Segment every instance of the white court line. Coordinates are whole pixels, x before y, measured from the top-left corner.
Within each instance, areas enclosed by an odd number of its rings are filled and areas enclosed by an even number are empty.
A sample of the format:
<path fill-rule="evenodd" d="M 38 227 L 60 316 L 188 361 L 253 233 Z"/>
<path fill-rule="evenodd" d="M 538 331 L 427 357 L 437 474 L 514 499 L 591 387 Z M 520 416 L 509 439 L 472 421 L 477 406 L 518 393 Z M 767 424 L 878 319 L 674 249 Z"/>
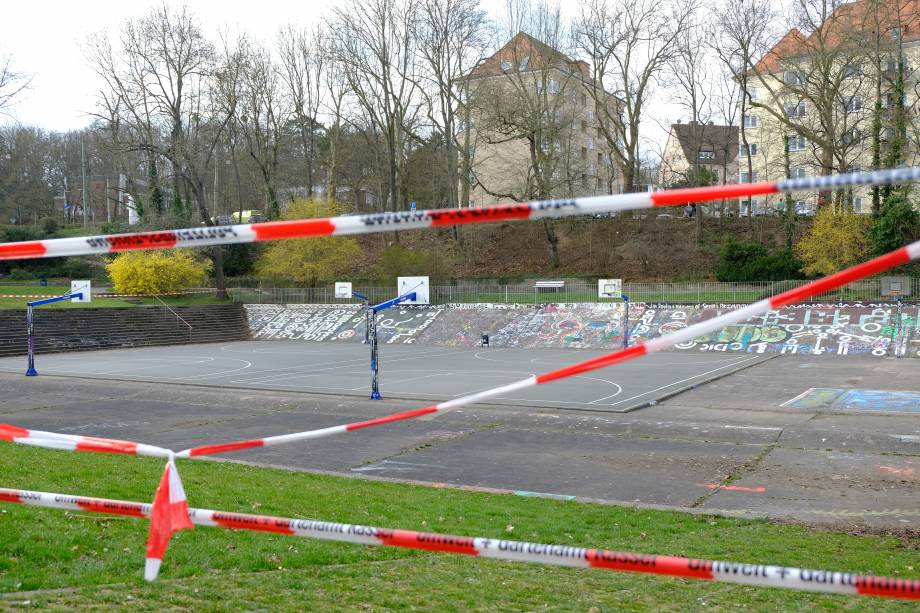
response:
<path fill-rule="evenodd" d="M 807 395 L 811 392 L 817 389 L 813 387 L 809 388 L 800 394 L 781 404 L 780 407 L 784 407 L 791 404 Z"/>
<path fill-rule="evenodd" d="M 301 376 L 333 370 L 337 367 L 354 366 L 369 363 L 371 357 L 367 357 L 327 362 L 323 362 L 320 368 L 311 368 L 308 364 L 270 370 L 277 375 L 261 376 L 234 381 L 234 383 L 263 382 L 290 376 Z M 456 351 L 444 352 L 438 352 L 441 350 L 433 350 L 426 353 L 414 353 L 410 356 L 402 357 L 387 358 L 385 362 L 381 359 L 381 363 L 389 363 L 400 362 L 417 359 L 455 355 Z"/>
<path fill-rule="evenodd" d="M 234 369 L 196 375 L 192 375 L 187 377 L 177 377 L 175 380 L 187 381 L 205 378 L 222 376 L 248 369 L 252 366 L 252 363 L 246 360 L 235 358 L 223 358 L 231 360 L 245 363 L 245 366 Z"/>
<path fill-rule="evenodd" d="M 100 372 L 96 374 L 103 375 L 119 375 L 123 373 L 154 368 L 172 367 L 177 365 L 176 363 L 165 363 L 167 364 L 162 364 L 143 366 L 117 370 Z M 215 357 L 205 357 L 194 362 L 180 363 L 178 365 L 184 367 L 197 365 L 207 363 L 215 362 Z M 200 358 L 203 356 L 188 356 L 191 357 Z"/>
<path fill-rule="evenodd" d="M 726 368 L 750 361 L 760 359 L 760 355 L 743 360 L 739 360 L 715 369 L 701 373 L 699 373 L 691 377 L 677 381 L 672 382 L 668 384 L 623 400 L 604 406 L 612 406 L 633 400 L 675 385 L 696 379 L 705 375 L 713 373 Z"/>

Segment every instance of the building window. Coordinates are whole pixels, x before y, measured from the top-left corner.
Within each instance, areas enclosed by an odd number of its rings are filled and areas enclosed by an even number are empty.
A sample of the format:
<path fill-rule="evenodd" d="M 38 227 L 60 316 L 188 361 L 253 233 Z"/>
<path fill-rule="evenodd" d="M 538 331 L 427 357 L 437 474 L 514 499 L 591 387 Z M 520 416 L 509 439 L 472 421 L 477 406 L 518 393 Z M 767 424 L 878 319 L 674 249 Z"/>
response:
<path fill-rule="evenodd" d="M 583 134 L 587 134 L 587 122 L 584 120 L 582 120 L 581 123 L 581 130 Z"/>
<path fill-rule="evenodd" d="M 748 87 L 747 93 L 750 100 L 759 100 L 759 88 L 755 86 L 750 86 L 752 87 Z"/>
<path fill-rule="evenodd" d="M 586 110 L 586 117 L 588 121 L 593 121 L 594 119 L 594 114 L 593 110 L 588 109 L 590 110 Z"/>
<path fill-rule="evenodd" d="M 586 106 L 587 104 L 587 97 L 586 93 L 583 92 L 581 95 L 581 104 L 582 106 Z"/>
<path fill-rule="evenodd" d="M 788 143 L 788 148 L 790 152 L 795 151 L 804 151 L 807 146 L 807 141 L 804 136 L 798 135 L 793 135 L 788 137 L 787 141 Z"/>
<path fill-rule="evenodd" d="M 549 79 L 548 84 L 548 88 L 549 94 L 554 94 L 558 93 L 559 90 L 557 81 L 554 79 Z"/>
<path fill-rule="evenodd" d="M 529 59 L 530 59 L 529 55 L 525 55 L 521 60 L 519 64 L 519 71 L 525 71 L 529 63 Z"/>
<path fill-rule="evenodd" d="M 587 140 L 587 148 L 592 151 L 595 147 L 595 142 L 593 137 L 588 135 Z"/>
<path fill-rule="evenodd" d="M 548 153 L 552 148 L 551 144 L 549 140 L 543 140 L 541 143 L 541 149 L 544 153 Z"/>
<path fill-rule="evenodd" d="M 587 148 L 582 146 L 581 151 L 581 157 L 582 161 L 587 161 L 588 156 L 587 153 Z"/>
<path fill-rule="evenodd" d="M 511 70 L 513 65 L 513 64 L 510 60 L 505 60 L 501 62 L 501 69 L 506 72 Z"/>
<path fill-rule="evenodd" d="M 597 137 L 600 139 L 602 139 L 606 138 L 604 136 L 603 129 L 599 127 L 597 129 Z"/>
<path fill-rule="evenodd" d="M 587 174 L 582 174 L 581 177 L 582 187 L 587 189 L 588 185 L 588 181 Z"/>
<path fill-rule="evenodd" d="M 859 64 L 855 63 L 848 63 L 843 66 L 843 78 L 850 78 L 862 75 L 862 68 Z"/>
<path fill-rule="evenodd" d="M 806 107 L 805 103 L 800 101 L 801 102 L 788 103 L 784 105 L 784 107 L 786 114 L 789 118 L 800 118 L 805 117 L 806 113 Z"/>
<path fill-rule="evenodd" d="M 699 159 L 702 160 L 714 160 L 715 158 L 715 152 L 713 151 L 700 151 L 699 154 Z"/>
<path fill-rule="evenodd" d="M 758 172 L 754 170 L 752 174 L 747 171 L 740 171 L 740 183 L 750 183 L 758 181 Z"/>
<path fill-rule="evenodd" d="M 852 145 L 858 143 L 861 138 L 861 133 L 857 128 L 853 128 L 844 132 L 842 136 L 842 140 L 844 145 Z"/>
<path fill-rule="evenodd" d="M 849 113 L 858 112 L 862 110 L 863 106 L 863 99 L 859 96 L 851 96 L 843 100 L 844 110 Z"/>
<path fill-rule="evenodd" d="M 758 117 L 754 115 L 745 115 L 743 118 L 743 124 L 745 128 L 758 128 Z"/>
<path fill-rule="evenodd" d="M 756 156 L 758 152 L 758 143 L 749 143 L 746 145 L 742 143 L 740 153 L 742 157 Z"/>
<path fill-rule="evenodd" d="M 807 177 L 807 169 L 803 166 L 798 166 L 793 169 L 791 174 L 793 178 L 799 179 L 803 179 Z"/>
<path fill-rule="evenodd" d="M 863 199 L 860 195 L 853 198 L 853 208 L 854 212 L 861 213 L 863 212 Z"/>
<path fill-rule="evenodd" d="M 799 86 L 803 84 L 804 80 L 804 75 L 800 71 L 796 70 L 786 70 L 784 74 L 783 82 L 788 86 Z"/>

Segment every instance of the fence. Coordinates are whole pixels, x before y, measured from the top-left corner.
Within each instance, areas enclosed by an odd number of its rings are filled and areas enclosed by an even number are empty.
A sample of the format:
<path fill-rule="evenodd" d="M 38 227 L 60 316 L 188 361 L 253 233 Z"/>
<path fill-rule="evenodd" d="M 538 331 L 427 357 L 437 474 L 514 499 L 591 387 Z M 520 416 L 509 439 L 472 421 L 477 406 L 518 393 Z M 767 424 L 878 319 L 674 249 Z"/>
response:
<path fill-rule="evenodd" d="M 623 284 L 623 291 L 634 302 L 685 304 L 748 303 L 809 283 L 808 281 L 786 281 L 743 283 L 714 282 L 670 283 L 628 282 Z M 597 282 L 579 280 L 566 282 L 564 288 L 555 291 L 537 290 L 532 282 L 512 284 L 483 283 L 434 286 L 430 287 L 430 300 L 432 304 L 466 303 L 521 303 L 525 304 L 609 302 L 613 300 L 598 298 Z M 332 287 L 303 288 L 239 287 L 227 289 L 235 301 L 246 303 L 273 304 L 317 304 L 356 303 L 360 300 L 337 300 Z M 890 298 L 883 296 L 879 278 L 853 282 L 841 288 L 815 297 L 811 302 L 891 302 Z M 353 291 L 368 296 L 371 304 L 382 302 L 395 296 L 396 287 L 369 287 L 355 286 Z M 920 295 L 920 278 L 912 278 L 910 300 L 917 300 Z"/>

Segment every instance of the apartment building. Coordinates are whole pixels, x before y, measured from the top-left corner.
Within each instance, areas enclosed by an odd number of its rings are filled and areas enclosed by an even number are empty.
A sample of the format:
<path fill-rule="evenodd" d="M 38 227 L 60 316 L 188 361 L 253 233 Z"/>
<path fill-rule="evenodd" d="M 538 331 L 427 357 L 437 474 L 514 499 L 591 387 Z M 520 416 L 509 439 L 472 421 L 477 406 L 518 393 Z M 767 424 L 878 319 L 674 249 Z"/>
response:
<path fill-rule="evenodd" d="M 903 113 L 909 125 L 918 101 L 917 80 L 912 71 L 920 59 L 920 1 L 914 0 L 861 0 L 838 5 L 823 19 L 812 16 L 814 26 L 808 34 L 792 28 L 747 74 L 748 108 L 741 119 L 744 129 L 739 135 L 739 182 L 749 182 L 862 170 L 887 165 L 893 146 L 905 153 L 899 163 L 913 163 L 918 156 L 912 127 L 898 135 L 895 129 L 897 113 Z M 795 195 L 798 214 L 813 214 L 819 204 L 831 200 L 863 213 L 871 213 L 872 197 L 869 188 L 858 188 L 832 194 L 807 193 Z M 768 214 L 784 210 L 783 196 L 762 196 L 750 202 L 753 214 Z M 898 105 L 895 93 L 899 79 L 905 80 L 903 106 Z M 878 161 L 875 154 L 875 134 L 878 134 Z M 881 107 L 876 125 L 876 100 Z"/>
<path fill-rule="evenodd" d="M 596 115 L 597 98 L 608 104 L 617 104 L 613 96 L 595 97 L 588 64 L 574 60 L 547 44 L 523 32 L 518 34 L 493 55 L 483 61 L 468 75 L 466 94 L 470 110 L 467 126 L 471 157 L 470 188 L 470 206 L 484 206 L 502 202 L 540 198 L 580 196 L 620 192 L 621 187 L 602 126 Z"/>
<path fill-rule="evenodd" d="M 712 184 L 735 183 L 738 177 L 739 127 L 709 123 L 690 122 L 686 123 L 679 121 L 672 125 L 665 146 L 659 171 L 659 183 L 663 188 L 679 184 L 691 186 L 701 184 L 701 180 Z"/>

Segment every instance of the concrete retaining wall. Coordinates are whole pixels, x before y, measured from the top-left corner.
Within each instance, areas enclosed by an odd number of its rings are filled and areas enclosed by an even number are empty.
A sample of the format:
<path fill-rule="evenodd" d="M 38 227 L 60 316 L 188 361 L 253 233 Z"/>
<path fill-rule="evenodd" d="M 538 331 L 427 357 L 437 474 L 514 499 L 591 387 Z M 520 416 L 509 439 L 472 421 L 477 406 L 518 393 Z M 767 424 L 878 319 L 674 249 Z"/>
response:
<path fill-rule="evenodd" d="M 610 349 L 622 346 L 624 309 L 622 304 L 580 304 L 541 305 L 465 304 L 395 308 L 380 314 L 378 322 L 381 342 L 461 347 L 472 347 L 478 344 L 482 333 L 489 333 L 492 346 L 530 348 L 593 348 Z M 848 355 L 852 354 L 893 355 L 897 304 L 808 304 L 783 308 L 678 346 L 677 350 L 764 353 Z M 356 342 L 364 338 L 363 311 L 356 306 L 324 305 L 246 305 L 250 326 L 256 339 L 296 339 L 308 341 L 326 340 Z M 734 309 L 742 305 L 675 305 L 631 304 L 629 314 L 630 338 L 634 341 L 651 339 Z M 920 356 L 920 307 L 914 304 L 903 307 L 904 336 L 898 342 L 908 356 Z"/>

